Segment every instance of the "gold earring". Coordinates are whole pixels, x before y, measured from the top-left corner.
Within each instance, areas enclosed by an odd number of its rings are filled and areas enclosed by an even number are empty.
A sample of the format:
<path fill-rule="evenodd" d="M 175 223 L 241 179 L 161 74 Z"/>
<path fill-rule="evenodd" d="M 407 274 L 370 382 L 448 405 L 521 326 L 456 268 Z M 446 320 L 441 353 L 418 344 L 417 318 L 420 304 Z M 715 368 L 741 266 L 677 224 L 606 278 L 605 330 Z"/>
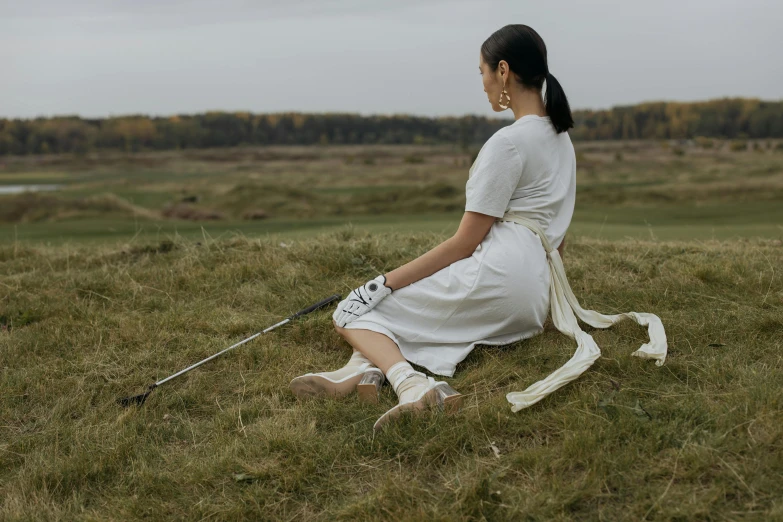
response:
<path fill-rule="evenodd" d="M 507 109 L 510 105 L 511 99 L 508 93 L 505 88 L 505 82 L 504 80 L 503 90 L 502 90 L 498 104 L 502 109 Z M 504 106 L 503 99 L 504 95 L 506 99 L 506 103 Z"/>

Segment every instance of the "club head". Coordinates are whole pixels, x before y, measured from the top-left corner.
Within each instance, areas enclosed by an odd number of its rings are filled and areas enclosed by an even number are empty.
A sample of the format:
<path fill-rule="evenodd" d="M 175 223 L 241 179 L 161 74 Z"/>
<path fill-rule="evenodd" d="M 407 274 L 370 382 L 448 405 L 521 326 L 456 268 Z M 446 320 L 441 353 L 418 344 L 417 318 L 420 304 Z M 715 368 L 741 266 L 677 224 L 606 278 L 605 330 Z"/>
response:
<path fill-rule="evenodd" d="M 145 393 L 134 396 L 126 397 L 117 399 L 117 403 L 126 408 L 133 405 L 142 406 L 145 402 L 147 398 L 152 392 L 155 388 L 155 385 L 150 385 L 149 389 Z"/>

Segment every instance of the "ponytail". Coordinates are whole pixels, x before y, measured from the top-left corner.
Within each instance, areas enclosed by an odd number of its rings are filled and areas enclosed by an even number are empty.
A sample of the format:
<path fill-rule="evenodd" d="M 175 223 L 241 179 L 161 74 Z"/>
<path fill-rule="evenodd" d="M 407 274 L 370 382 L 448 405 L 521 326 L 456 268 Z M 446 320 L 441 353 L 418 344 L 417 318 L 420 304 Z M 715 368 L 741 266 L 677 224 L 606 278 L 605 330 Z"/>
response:
<path fill-rule="evenodd" d="M 492 72 L 496 71 L 501 60 L 506 61 L 516 80 L 526 87 L 541 92 L 546 81 L 545 102 L 546 111 L 557 133 L 562 133 L 573 127 L 574 123 L 569 104 L 561 85 L 549 71 L 546 46 L 538 33 L 527 25 L 509 24 L 494 32 L 481 46 L 481 56 Z"/>
<path fill-rule="evenodd" d="M 546 81 L 545 104 L 547 112 L 557 133 L 561 133 L 573 127 L 574 123 L 569 104 L 566 96 L 561 86 L 555 77 L 547 71 L 546 76 Z"/>

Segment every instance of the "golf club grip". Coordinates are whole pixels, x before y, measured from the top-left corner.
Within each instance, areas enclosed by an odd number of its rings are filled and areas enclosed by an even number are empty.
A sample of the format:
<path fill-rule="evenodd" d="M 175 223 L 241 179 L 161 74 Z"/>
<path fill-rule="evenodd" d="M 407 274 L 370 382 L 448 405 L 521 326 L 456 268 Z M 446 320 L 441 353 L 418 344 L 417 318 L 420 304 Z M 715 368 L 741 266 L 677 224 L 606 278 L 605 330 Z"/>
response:
<path fill-rule="evenodd" d="M 336 294 L 331 296 L 300 311 L 290 317 L 292 319 L 304 315 L 308 314 L 318 309 L 328 305 L 333 302 L 341 300 L 341 295 Z"/>

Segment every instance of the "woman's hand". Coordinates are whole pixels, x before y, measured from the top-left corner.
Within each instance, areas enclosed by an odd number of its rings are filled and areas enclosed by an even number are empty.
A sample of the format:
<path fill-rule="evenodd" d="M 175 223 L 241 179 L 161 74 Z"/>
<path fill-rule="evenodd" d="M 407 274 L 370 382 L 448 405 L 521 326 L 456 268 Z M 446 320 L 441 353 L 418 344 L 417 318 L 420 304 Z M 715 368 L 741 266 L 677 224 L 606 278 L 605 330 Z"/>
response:
<path fill-rule="evenodd" d="M 338 326 L 342 327 L 374 308 L 381 300 L 392 292 L 392 289 L 385 285 L 387 278 L 383 275 L 379 275 L 378 277 L 353 290 L 346 299 L 342 300 L 333 314 L 333 319 Z"/>

